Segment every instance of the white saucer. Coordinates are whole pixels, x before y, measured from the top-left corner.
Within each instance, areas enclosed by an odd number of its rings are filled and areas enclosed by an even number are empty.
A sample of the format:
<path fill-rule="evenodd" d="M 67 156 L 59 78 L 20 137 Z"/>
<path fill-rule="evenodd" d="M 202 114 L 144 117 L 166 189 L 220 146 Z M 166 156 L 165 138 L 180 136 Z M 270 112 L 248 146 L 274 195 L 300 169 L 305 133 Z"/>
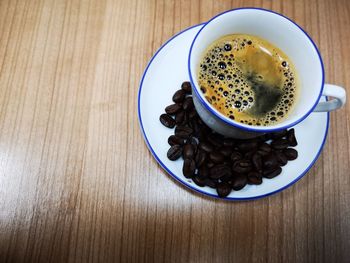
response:
<path fill-rule="evenodd" d="M 159 116 L 163 113 L 166 106 L 172 103 L 172 96 L 175 91 L 179 89 L 183 81 L 189 80 L 187 65 L 187 60 L 190 46 L 193 39 L 202 25 L 197 25 L 183 31 L 174 36 L 163 45 L 155 54 L 150 61 L 145 71 L 140 84 L 138 99 L 138 115 L 141 129 L 148 147 L 159 164 L 175 179 L 191 189 L 206 195 L 214 197 L 218 197 L 216 190 L 208 187 L 199 187 L 189 179 L 185 178 L 182 173 L 182 168 L 183 160 L 171 161 L 167 158 L 167 151 L 169 148 L 167 141 L 168 137 L 174 133 L 174 129 L 169 129 L 163 126 L 159 120 Z M 284 167 L 282 173 L 278 176 L 272 179 L 263 179 L 262 185 L 248 185 L 240 191 L 232 191 L 230 195 L 224 199 L 231 200 L 237 200 L 254 199 L 264 197 L 279 192 L 293 184 L 303 177 L 316 161 L 322 149 L 326 139 L 329 121 L 329 114 L 325 113 L 311 113 L 306 119 L 294 127 L 296 131 L 297 140 L 299 144 L 296 148 L 299 154 L 298 159 L 290 162 Z"/>

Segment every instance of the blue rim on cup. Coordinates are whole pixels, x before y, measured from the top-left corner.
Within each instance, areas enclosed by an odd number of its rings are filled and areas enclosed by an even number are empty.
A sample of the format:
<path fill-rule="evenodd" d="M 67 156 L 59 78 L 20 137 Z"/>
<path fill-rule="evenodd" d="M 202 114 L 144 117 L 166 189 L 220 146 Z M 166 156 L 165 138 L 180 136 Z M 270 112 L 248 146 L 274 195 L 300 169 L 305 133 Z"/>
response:
<path fill-rule="evenodd" d="M 260 8 L 246 7 L 248 8 L 240 8 L 229 10 L 219 14 L 208 21 L 204 25 L 197 33 L 191 45 L 188 58 L 188 68 L 190 80 L 193 88 L 193 94 L 202 106 L 204 106 L 205 110 L 215 118 L 227 125 L 247 132 L 260 133 L 271 132 L 285 129 L 293 126 L 305 119 L 308 115 L 316 109 L 323 92 L 325 84 L 324 83 L 324 65 L 318 48 L 308 34 L 298 25 L 290 19 L 280 14 L 273 11 Z M 210 104 L 204 97 L 195 81 L 196 75 L 196 70 L 194 73 L 194 65 L 190 65 L 193 58 L 193 50 L 198 38 L 206 27 L 221 17 L 230 13 L 243 11 L 241 10 L 252 10 L 271 14 L 289 22 L 294 27 L 293 30 L 298 29 L 307 39 L 311 44 L 318 58 L 319 73 L 321 78 L 319 85 L 320 85 L 318 94 L 314 101 L 308 105 L 306 110 L 295 120 L 276 126 L 252 126 L 234 121 L 223 115 L 212 106 Z M 338 108 L 345 103 L 345 92 L 341 105 L 335 108 Z M 212 124 L 211 128 L 215 128 Z M 236 32 L 239 33 L 246 33 L 244 32 Z"/>

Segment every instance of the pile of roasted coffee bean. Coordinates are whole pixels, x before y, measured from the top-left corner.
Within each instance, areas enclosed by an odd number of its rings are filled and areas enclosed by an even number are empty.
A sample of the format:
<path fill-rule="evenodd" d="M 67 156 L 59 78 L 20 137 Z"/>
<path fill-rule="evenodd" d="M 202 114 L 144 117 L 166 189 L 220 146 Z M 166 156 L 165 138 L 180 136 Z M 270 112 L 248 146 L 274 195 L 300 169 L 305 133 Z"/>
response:
<path fill-rule="evenodd" d="M 191 95 L 191 87 L 190 82 L 184 82 L 179 90 L 175 92 L 172 99 L 175 103 L 165 108 L 165 113 L 160 116 L 160 122 L 165 126 L 169 128 L 175 128 L 175 133 L 168 138 L 168 143 L 171 146 L 167 153 L 167 157 L 171 160 L 176 160 L 182 157 L 184 161 L 183 164 L 183 174 L 186 178 L 190 178 L 200 187 L 208 186 L 215 189 L 220 197 L 225 197 L 229 195 L 232 190 L 239 191 L 248 184 L 253 184 L 258 185 L 262 183 L 262 178 L 266 178 L 270 179 L 279 175 L 282 170 L 282 166 L 286 165 L 288 161 L 295 160 L 298 156 L 296 149 L 290 148 L 297 145 L 297 141 L 293 129 L 266 134 L 254 139 L 241 140 L 223 137 L 223 136 L 213 131 L 201 121 L 195 109 Z"/>

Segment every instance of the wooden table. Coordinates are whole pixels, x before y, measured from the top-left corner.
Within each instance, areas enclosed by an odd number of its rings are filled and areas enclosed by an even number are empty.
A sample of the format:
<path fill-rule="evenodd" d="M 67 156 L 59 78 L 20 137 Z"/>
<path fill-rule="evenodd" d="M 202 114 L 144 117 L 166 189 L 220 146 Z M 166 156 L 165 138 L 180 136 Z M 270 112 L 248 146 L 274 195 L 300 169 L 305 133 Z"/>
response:
<path fill-rule="evenodd" d="M 276 1 L 263 0 L 249 1 L 189 1 L 43 0 L 1 0 L 0 5 L 0 262 L 248 262 L 349 262 L 350 248 L 350 162 L 349 154 L 350 120 L 350 103 L 343 109 L 331 114 L 331 123 L 328 139 L 322 154 L 315 165 L 301 181 L 281 193 L 260 200 L 245 202 L 227 202 L 210 199 L 186 189 L 164 172 L 152 157 L 145 144 L 139 129 L 136 111 L 138 86 L 147 62 L 162 43 L 177 32 L 197 23 L 203 22 L 219 12 L 244 5 L 268 8 L 287 15 L 307 30 L 320 48 L 324 61 L 327 81 L 350 88 L 350 0 Z"/>

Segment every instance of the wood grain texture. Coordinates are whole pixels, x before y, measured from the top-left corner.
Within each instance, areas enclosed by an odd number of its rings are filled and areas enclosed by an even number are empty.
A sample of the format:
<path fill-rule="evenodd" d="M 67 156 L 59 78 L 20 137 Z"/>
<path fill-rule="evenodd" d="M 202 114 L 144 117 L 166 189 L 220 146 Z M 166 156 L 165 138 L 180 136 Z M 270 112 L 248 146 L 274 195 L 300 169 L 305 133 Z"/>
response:
<path fill-rule="evenodd" d="M 244 6 L 264 7 L 285 14 L 304 27 L 318 45 L 324 59 L 327 82 L 350 88 L 350 0 L 274 0 L 222 1 L 100 0 L 0 0 L 0 262 L 349 262 L 350 232 L 350 103 L 343 109 L 331 114 L 331 123 L 328 139 L 323 152 L 316 164 L 303 179 L 280 194 L 259 200 L 247 202 L 226 202 L 210 199 L 189 191 L 169 177 L 157 164 L 150 154 L 140 133 L 136 113 L 138 85 L 148 61 L 162 43 L 178 31 L 207 20 L 219 12 L 232 8 Z"/>

